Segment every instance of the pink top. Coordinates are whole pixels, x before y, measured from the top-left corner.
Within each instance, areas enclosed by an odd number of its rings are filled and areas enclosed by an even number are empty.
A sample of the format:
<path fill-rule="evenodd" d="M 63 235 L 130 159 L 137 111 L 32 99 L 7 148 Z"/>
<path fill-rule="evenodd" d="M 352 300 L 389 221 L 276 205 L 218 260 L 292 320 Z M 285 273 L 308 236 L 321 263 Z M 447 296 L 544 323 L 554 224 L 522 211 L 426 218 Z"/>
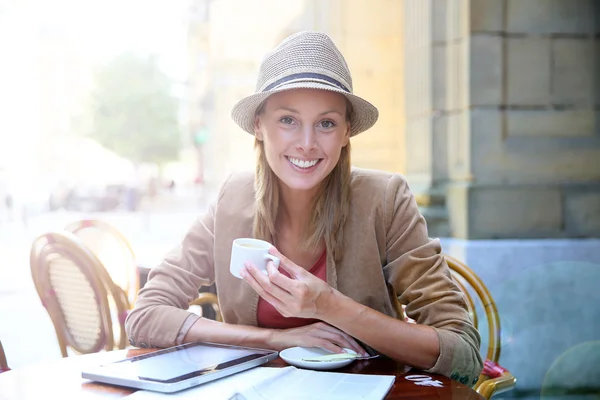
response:
<path fill-rule="evenodd" d="M 278 329 L 286 329 L 299 327 L 319 322 L 319 320 L 314 319 L 287 317 L 282 316 L 272 305 L 262 298 L 259 298 L 257 313 L 257 322 L 259 327 Z M 324 281 L 326 281 L 326 251 L 324 251 L 320 258 L 316 262 L 309 272 Z M 286 276 L 291 277 L 282 267 L 278 270 Z"/>

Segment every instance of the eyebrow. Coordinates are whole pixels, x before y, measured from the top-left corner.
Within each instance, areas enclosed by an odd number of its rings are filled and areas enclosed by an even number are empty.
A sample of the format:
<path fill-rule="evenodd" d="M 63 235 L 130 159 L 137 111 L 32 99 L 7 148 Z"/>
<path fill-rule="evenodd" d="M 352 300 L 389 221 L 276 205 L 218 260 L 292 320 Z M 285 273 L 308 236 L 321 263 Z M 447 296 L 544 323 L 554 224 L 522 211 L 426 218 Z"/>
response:
<path fill-rule="evenodd" d="M 278 107 L 275 111 L 282 110 L 288 111 L 296 114 L 300 114 L 300 112 L 292 108 L 291 108 L 283 106 L 282 107 Z M 340 112 L 336 110 L 332 109 L 321 113 L 318 115 L 322 116 L 327 114 L 334 113 L 338 114 L 341 116 L 343 116 L 344 115 Z"/>
<path fill-rule="evenodd" d="M 300 113 L 296 110 L 295 109 L 283 106 L 284 107 L 278 107 L 275 111 L 283 110 L 291 112 L 297 114 L 299 114 Z"/>
<path fill-rule="evenodd" d="M 344 115 L 340 112 L 336 110 L 330 110 L 326 111 L 322 113 L 320 113 L 320 115 L 324 115 L 332 113 L 340 114 L 338 115 L 342 116 Z"/>

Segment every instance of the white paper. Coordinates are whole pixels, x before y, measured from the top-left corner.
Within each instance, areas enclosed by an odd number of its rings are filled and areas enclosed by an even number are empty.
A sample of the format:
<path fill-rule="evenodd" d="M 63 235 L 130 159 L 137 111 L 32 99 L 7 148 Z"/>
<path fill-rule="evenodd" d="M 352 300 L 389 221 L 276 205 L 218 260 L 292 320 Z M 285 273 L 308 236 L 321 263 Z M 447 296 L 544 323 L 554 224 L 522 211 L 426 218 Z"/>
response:
<path fill-rule="evenodd" d="M 140 390 L 126 397 L 130 399 L 141 400 L 182 399 L 249 400 L 357 400 L 361 399 L 370 400 L 380 400 L 384 398 L 395 380 L 395 376 L 353 374 L 306 370 L 290 366 L 285 368 L 258 367 L 193 388 L 170 394 Z"/>
<path fill-rule="evenodd" d="M 395 376 L 352 374 L 306 370 L 290 367 L 289 372 L 253 385 L 249 388 L 239 393 L 239 396 L 232 398 L 236 400 L 277 400 L 281 399 L 292 400 L 347 400 L 352 399 L 379 400 L 384 398 L 395 380 Z"/>

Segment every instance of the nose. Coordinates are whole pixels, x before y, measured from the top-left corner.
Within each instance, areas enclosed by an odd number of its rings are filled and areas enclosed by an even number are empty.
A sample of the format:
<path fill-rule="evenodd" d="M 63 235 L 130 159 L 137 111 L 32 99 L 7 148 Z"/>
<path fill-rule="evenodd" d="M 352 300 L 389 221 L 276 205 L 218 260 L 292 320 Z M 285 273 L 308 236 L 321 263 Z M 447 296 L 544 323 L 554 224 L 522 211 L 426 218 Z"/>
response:
<path fill-rule="evenodd" d="M 305 126 L 302 130 L 301 136 L 298 141 L 297 145 L 297 149 L 307 153 L 314 149 L 316 146 L 316 135 L 315 131 L 313 127 L 309 125 L 310 126 Z"/>

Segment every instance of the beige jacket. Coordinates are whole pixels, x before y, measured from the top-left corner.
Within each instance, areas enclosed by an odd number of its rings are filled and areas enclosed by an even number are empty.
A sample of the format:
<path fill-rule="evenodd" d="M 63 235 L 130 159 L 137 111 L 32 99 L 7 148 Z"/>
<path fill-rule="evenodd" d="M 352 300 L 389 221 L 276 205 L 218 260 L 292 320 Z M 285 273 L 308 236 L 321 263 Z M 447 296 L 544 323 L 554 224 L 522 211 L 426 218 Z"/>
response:
<path fill-rule="evenodd" d="M 327 281 L 333 287 L 358 302 L 393 317 L 398 317 L 394 300 L 396 293 L 401 304 L 406 304 L 406 314 L 418 323 L 432 326 L 438 334 L 441 348 L 439 358 L 430 372 L 440 373 L 471 385 L 483 368 L 479 350 L 480 338 L 469 317 L 463 295 L 452 280 L 448 267 L 442 255 L 439 241 L 428 238 L 426 222 L 419 212 L 416 203 L 404 177 L 397 174 L 353 168 L 350 213 L 345 227 L 344 247 L 348 251 L 339 262 L 335 263 L 329 250 L 327 262 Z M 178 344 L 198 317 L 187 312 L 188 304 L 197 297 L 199 287 L 215 283 L 224 322 L 256 326 L 258 296 L 248 284 L 230 274 L 229 266 L 232 241 L 239 237 L 250 237 L 254 210 L 253 174 L 247 173 L 231 176 L 222 188 L 215 205 L 193 225 L 180 245 L 167 255 L 162 264 L 151 270 L 147 284 L 140 292 L 134 308 L 126 320 L 127 333 L 134 345 L 164 347 Z"/>

